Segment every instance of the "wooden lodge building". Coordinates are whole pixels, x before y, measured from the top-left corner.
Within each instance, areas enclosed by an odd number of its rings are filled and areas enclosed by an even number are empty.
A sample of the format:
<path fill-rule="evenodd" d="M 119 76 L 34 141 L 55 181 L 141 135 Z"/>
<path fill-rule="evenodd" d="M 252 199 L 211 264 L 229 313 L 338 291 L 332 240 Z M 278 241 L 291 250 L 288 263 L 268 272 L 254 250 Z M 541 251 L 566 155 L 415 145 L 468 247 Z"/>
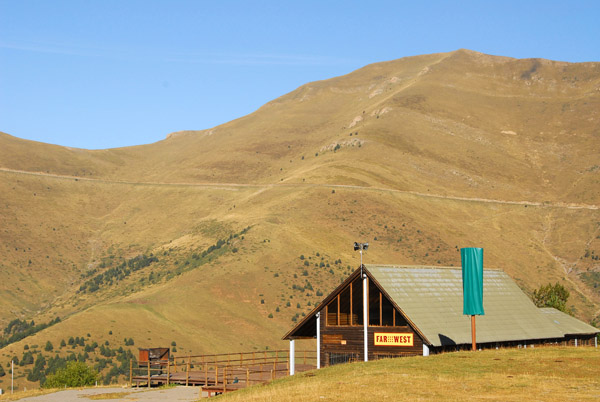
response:
<path fill-rule="evenodd" d="M 458 268 L 436 267 L 367 265 L 356 270 L 301 321 L 282 338 L 290 341 L 290 355 L 294 356 L 294 340 L 317 338 L 317 368 L 344 362 L 413 355 L 427 355 L 444 351 L 471 348 L 471 317 L 463 315 L 462 270 Z M 476 322 L 477 348 L 520 347 L 531 347 L 542 344 L 560 344 L 578 346 L 597 346 L 597 335 L 600 330 L 555 309 L 536 307 L 507 274 L 500 270 L 485 269 L 483 279 L 483 296 L 485 315 L 478 316 Z M 294 373 L 293 360 L 290 358 L 290 374 Z"/>

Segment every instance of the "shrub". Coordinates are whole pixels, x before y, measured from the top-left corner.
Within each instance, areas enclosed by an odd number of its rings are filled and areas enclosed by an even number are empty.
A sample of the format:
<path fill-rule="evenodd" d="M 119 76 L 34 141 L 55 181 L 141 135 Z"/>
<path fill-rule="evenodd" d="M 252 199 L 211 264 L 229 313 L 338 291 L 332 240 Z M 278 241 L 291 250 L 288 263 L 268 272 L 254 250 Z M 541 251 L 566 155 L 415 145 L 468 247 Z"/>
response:
<path fill-rule="evenodd" d="M 44 385 L 45 388 L 82 387 L 81 386 L 93 385 L 98 380 L 98 374 L 95 370 L 83 363 L 70 361 L 64 369 L 60 369 L 54 374 L 48 376 Z"/>
<path fill-rule="evenodd" d="M 34 358 L 32 352 L 28 351 L 29 352 L 25 352 L 19 364 L 21 366 L 32 364 L 34 363 Z"/>
<path fill-rule="evenodd" d="M 534 304 L 538 307 L 552 307 L 563 312 L 569 313 L 566 303 L 570 295 L 569 291 L 562 285 L 557 282 L 553 285 L 550 283 L 542 286 L 538 289 L 534 290 L 532 297 Z"/>

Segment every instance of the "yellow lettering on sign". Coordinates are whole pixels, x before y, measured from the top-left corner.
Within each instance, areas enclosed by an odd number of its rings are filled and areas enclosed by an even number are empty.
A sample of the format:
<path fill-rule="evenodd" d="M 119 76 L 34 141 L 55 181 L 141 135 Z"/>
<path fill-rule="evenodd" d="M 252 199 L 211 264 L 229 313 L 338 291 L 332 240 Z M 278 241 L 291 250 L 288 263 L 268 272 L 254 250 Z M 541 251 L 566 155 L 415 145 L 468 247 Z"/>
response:
<path fill-rule="evenodd" d="M 406 347 L 414 345 L 413 333 L 374 333 L 374 342 L 375 346 L 402 346 Z"/>

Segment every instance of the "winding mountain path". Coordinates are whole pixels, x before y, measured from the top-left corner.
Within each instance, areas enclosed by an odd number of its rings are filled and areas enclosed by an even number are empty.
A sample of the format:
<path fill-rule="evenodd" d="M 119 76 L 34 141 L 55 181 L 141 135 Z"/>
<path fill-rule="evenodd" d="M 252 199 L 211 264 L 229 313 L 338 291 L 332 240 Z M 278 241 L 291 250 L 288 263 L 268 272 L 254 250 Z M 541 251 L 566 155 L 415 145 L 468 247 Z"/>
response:
<path fill-rule="evenodd" d="M 574 209 L 599 210 L 600 206 L 596 205 L 574 203 L 556 202 L 543 202 L 523 200 L 518 201 L 512 200 L 504 200 L 475 197 L 466 197 L 426 193 L 408 190 L 403 190 L 388 188 L 338 184 L 292 183 L 256 184 L 228 183 L 190 183 L 182 182 L 178 183 L 168 182 L 150 182 L 100 179 L 47 173 L 43 172 L 35 172 L 5 168 L 0 167 L 0 172 L 46 177 L 55 179 L 83 181 L 111 184 L 138 185 L 211 188 L 220 189 L 226 189 L 253 188 L 264 189 L 280 187 L 311 188 L 343 188 L 364 191 L 378 191 L 412 195 L 421 197 L 459 201 L 498 204 Z"/>

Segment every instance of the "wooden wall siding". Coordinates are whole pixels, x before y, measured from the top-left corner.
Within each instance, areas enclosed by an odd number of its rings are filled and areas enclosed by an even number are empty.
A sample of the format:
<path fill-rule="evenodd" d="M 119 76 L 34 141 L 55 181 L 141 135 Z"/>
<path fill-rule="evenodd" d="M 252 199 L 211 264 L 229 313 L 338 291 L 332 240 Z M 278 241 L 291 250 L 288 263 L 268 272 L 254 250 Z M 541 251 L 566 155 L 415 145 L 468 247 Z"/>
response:
<path fill-rule="evenodd" d="M 369 359 L 374 359 L 377 354 L 383 355 L 387 354 L 392 355 L 422 355 L 423 351 L 423 342 L 419 335 L 408 326 L 399 326 L 397 327 L 369 327 L 368 330 L 369 354 Z M 374 341 L 374 332 L 383 333 L 392 333 L 396 332 L 401 333 L 413 333 L 413 346 L 375 346 Z"/>
<path fill-rule="evenodd" d="M 355 360 L 364 361 L 364 330 L 362 312 L 362 279 L 357 278 L 339 291 L 337 295 L 326 305 L 324 310 L 326 319 L 321 321 L 321 353 L 324 366 L 329 364 L 329 355 L 334 354 L 346 354 L 353 355 Z M 395 310 L 391 302 L 387 299 L 373 282 L 368 280 L 368 318 L 369 323 L 368 332 L 368 339 L 369 361 L 380 357 L 389 356 L 422 355 L 423 341 L 419 336 L 407 323 L 400 313 Z M 374 332 L 397 333 L 413 333 L 413 346 L 374 346 Z"/>
<path fill-rule="evenodd" d="M 368 326 L 368 338 L 369 360 L 374 360 L 379 357 L 388 356 L 397 356 L 420 355 L 422 354 L 423 341 L 415 331 L 409 326 L 384 327 L 382 326 Z M 363 343 L 364 335 L 364 327 L 352 326 L 330 326 L 326 325 L 325 320 L 321 320 L 321 347 L 322 365 L 325 366 L 329 365 L 329 356 L 331 353 L 342 354 L 355 354 L 357 361 L 364 361 L 364 347 Z M 395 332 L 402 333 L 413 333 L 413 347 L 387 346 L 374 346 L 374 332 L 380 332 L 391 333 Z"/>

